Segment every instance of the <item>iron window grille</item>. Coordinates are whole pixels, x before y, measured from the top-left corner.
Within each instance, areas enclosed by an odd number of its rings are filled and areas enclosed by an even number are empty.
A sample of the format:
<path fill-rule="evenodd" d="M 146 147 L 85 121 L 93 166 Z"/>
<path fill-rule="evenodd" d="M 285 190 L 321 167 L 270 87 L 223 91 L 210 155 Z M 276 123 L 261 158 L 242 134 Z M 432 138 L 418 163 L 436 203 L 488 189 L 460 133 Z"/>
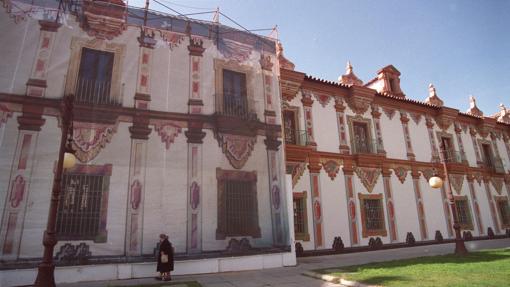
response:
<path fill-rule="evenodd" d="M 365 199 L 364 202 L 365 221 L 366 231 L 377 231 L 385 228 L 383 211 L 382 200 L 378 199 Z"/>
<path fill-rule="evenodd" d="M 230 116 L 243 117 L 248 115 L 248 106 L 246 84 L 246 75 L 243 73 L 235 72 L 230 70 L 224 69 L 223 72 L 223 113 Z"/>
<path fill-rule="evenodd" d="M 468 200 L 465 196 L 461 198 L 455 198 L 455 205 L 457 213 L 458 221 L 462 229 L 474 230 L 473 229 L 473 227 L 471 214 L 468 202 Z"/>
<path fill-rule="evenodd" d="M 252 182 L 229 180 L 225 182 L 225 196 L 226 218 L 226 235 L 231 236 L 241 236 L 250 235 L 252 230 L 257 227 L 257 223 L 256 200 L 256 194 L 252 190 Z"/>
<path fill-rule="evenodd" d="M 62 183 L 62 190 L 60 194 L 57 216 L 56 232 L 59 240 L 93 240 L 97 242 L 102 240 L 97 237 L 102 236 L 101 209 L 106 202 L 102 195 L 108 192 L 109 182 L 109 176 L 99 175 L 76 174 L 64 173 Z"/>
<path fill-rule="evenodd" d="M 508 204 L 507 200 L 498 200 L 497 202 L 497 206 L 500 216 L 501 221 L 501 225 L 505 228 L 506 227 L 510 227 L 510 208 Z"/>
<path fill-rule="evenodd" d="M 308 241 L 310 240 L 308 231 L 307 222 L 307 214 L 306 205 L 307 201 L 306 192 L 300 193 L 293 193 L 293 202 L 294 222 L 294 226 L 295 236 L 296 240 L 301 240 Z"/>

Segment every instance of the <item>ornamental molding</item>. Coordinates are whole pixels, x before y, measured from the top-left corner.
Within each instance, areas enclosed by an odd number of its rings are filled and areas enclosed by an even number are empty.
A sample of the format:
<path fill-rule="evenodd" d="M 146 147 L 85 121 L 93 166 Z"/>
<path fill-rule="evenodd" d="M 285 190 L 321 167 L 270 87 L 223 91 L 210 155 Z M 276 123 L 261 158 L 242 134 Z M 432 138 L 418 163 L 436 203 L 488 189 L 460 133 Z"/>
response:
<path fill-rule="evenodd" d="M 384 112 L 389 119 L 392 120 L 392 119 L 395 115 L 396 114 L 396 110 L 392 108 L 386 107 L 382 107 L 383 112 Z"/>
<path fill-rule="evenodd" d="M 306 162 L 288 162 L 287 165 L 287 173 L 290 173 L 292 176 L 292 186 L 295 187 L 301 177 L 306 169 Z"/>
<path fill-rule="evenodd" d="M 434 177 L 435 171 L 434 169 L 425 169 L 421 171 L 423 172 L 422 173 L 425 178 L 427 181 L 428 182 L 433 175 Z"/>
<path fill-rule="evenodd" d="M 354 167 L 354 171 L 358 176 L 365 188 L 367 189 L 368 193 L 371 193 L 381 173 L 381 169 L 379 168 Z"/>
<path fill-rule="evenodd" d="M 341 160 L 337 159 L 321 158 L 321 164 L 324 169 L 332 181 L 333 180 L 334 180 L 340 169 L 342 162 Z"/>
<path fill-rule="evenodd" d="M 458 110 L 445 107 L 442 107 L 439 113 L 436 117 L 435 120 L 438 126 L 443 130 L 447 130 L 453 123 L 456 119 L 459 112 Z"/>
<path fill-rule="evenodd" d="M 332 98 L 328 95 L 320 93 L 312 93 L 315 98 L 321 105 L 324 109 L 327 106 L 331 99 Z"/>
<path fill-rule="evenodd" d="M 410 116 L 412 120 L 413 120 L 416 125 L 419 125 L 420 121 L 421 121 L 422 115 L 418 113 L 410 113 Z"/>
<path fill-rule="evenodd" d="M 237 169 L 241 169 L 244 165 L 250 156 L 254 148 L 256 141 L 256 136 L 254 137 L 228 134 L 218 133 L 217 136 L 218 143 L 222 150 L 233 167 Z"/>
<path fill-rule="evenodd" d="M 154 124 L 154 128 L 157 133 L 161 138 L 161 142 L 165 143 L 165 147 L 168 151 L 172 143 L 174 143 L 175 139 L 180 134 L 182 130 L 180 126 L 175 122 L 159 122 L 161 123 L 156 123 Z"/>
<path fill-rule="evenodd" d="M 7 123 L 8 119 L 12 117 L 13 113 L 13 112 L 9 110 L 9 108 L 5 105 L 0 104 L 0 127 L 1 129 L 3 125 Z"/>
<path fill-rule="evenodd" d="M 408 173 L 408 169 L 404 167 L 400 166 L 400 167 L 393 168 L 395 174 L 399 180 L 402 184 L 405 182 Z"/>
<path fill-rule="evenodd" d="M 111 140 L 113 136 L 117 131 L 118 123 L 112 124 L 105 124 L 82 122 L 73 121 L 73 148 L 75 151 L 75 156 L 82 162 L 86 163 L 94 159 L 100 152 Z"/>
<path fill-rule="evenodd" d="M 253 49 L 253 46 L 247 45 L 220 37 L 217 47 L 219 52 L 222 54 L 225 59 L 232 60 L 236 62 L 240 63 L 244 62 L 249 59 Z"/>
<path fill-rule="evenodd" d="M 355 114 L 362 115 L 366 112 L 372 103 L 374 99 L 375 95 L 374 90 L 364 87 L 356 86 L 352 86 L 349 90 L 349 96 L 345 99 L 349 107 Z"/>
<path fill-rule="evenodd" d="M 106 39 L 111 40 L 115 37 L 120 36 L 125 29 L 126 31 L 126 18 L 127 10 L 124 2 L 119 0 L 115 0 L 110 2 L 115 5 L 107 5 L 110 3 L 103 3 L 103 1 L 83 1 L 83 18 L 78 18 L 81 28 L 90 36 L 100 39 Z"/>
<path fill-rule="evenodd" d="M 449 178 L 451 185 L 456 193 L 459 195 L 462 193 L 462 188 L 464 179 L 464 175 L 449 174 Z"/>
<path fill-rule="evenodd" d="M 494 188 L 499 195 L 501 195 L 502 191 L 503 183 L 503 178 L 498 178 L 492 177 L 491 180 L 491 182 Z"/>

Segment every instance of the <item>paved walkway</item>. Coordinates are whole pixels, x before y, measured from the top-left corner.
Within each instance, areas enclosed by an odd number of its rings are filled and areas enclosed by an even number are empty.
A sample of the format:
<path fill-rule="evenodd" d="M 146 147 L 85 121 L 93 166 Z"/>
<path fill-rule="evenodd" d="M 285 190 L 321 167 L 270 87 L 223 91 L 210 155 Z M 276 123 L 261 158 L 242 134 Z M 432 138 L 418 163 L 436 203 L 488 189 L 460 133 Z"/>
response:
<path fill-rule="evenodd" d="M 198 275 L 174 276 L 172 281 L 197 281 L 204 287 L 299 287 L 322 287 L 345 286 L 329 283 L 301 275 L 306 271 L 317 269 L 344 266 L 356 265 L 374 262 L 445 254 L 454 252 L 454 243 L 446 244 L 366 252 L 314 257 L 298 258 L 298 265 L 294 267 L 287 267 L 252 271 L 232 272 Z M 120 286 L 131 286 L 145 284 L 153 284 L 158 282 L 151 278 L 143 278 L 139 279 L 95 282 L 89 282 L 69 284 L 62 284 L 58 287 L 85 287 Z M 496 240 L 490 240 L 466 242 L 466 247 L 470 250 L 475 250 L 510 247 L 510 239 L 500 239 Z"/>

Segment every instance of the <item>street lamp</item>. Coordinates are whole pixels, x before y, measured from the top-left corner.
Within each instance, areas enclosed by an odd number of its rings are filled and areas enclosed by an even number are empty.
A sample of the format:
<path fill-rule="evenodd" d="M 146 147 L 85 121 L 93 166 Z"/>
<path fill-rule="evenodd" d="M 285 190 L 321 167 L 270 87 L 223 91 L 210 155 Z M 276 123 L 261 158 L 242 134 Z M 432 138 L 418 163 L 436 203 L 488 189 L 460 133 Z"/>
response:
<path fill-rule="evenodd" d="M 446 163 L 448 159 L 446 150 L 444 147 L 441 152 L 443 158 L 441 159 L 444 171 L 444 180 L 448 183 L 445 188 L 447 197 L 451 210 L 453 218 L 454 223 L 453 227 L 455 231 L 455 255 L 464 255 L 468 253 L 468 252 L 465 246 L 463 238 L 461 236 L 460 229 L 460 225 L 458 220 L 457 209 L 454 199 L 448 173 L 447 165 Z M 429 180 L 429 185 L 433 188 L 441 188 L 443 185 L 443 180 L 435 173 Z"/>
<path fill-rule="evenodd" d="M 47 287 L 51 287 L 55 286 L 54 273 L 55 265 L 53 262 L 53 255 L 54 247 L 57 243 L 56 230 L 56 221 L 59 197 L 62 187 L 61 188 L 63 168 L 72 168 L 76 161 L 72 147 L 73 135 L 73 102 L 74 98 L 71 94 L 63 97 L 61 109 L 62 121 L 62 130 L 57 167 L 53 182 L 49 212 L 48 217 L 47 226 L 43 236 L 44 253 L 42 261 L 38 267 L 38 271 L 34 286 Z"/>

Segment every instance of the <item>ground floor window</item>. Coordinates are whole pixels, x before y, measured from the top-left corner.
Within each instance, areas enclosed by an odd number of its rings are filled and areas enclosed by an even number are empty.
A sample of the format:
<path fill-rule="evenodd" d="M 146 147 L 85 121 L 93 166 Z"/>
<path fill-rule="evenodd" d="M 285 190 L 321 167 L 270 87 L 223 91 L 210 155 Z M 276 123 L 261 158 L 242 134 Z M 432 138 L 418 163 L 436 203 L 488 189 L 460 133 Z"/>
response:
<path fill-rule="evenodd" d="M 109 187 L 109 178 L 111 173 L 105 172 L 105 168 L 94 166 L 79 165 L 72 170 L 64 172 L 62 180 L 62 189 L 59 198 L 56 227 L 57 237 L 61 240 L 93 240 L 96 242 L 102 242 L 106 241 L 106 219 L 107 199 Z"/>
<path fill-rule="evenodd" d="M 307 220 L 307 210 L 306 208 L 307 204 L 307 200 L 306 191 L 299 193 L 293 193 L 293 204 L 294 220 L 294 224 L 295 236 L 296 240 L 300 240 L 309 241 L 310 239 L 308 231 Z"/>
<path fill-rule="evenodd" d="M 508 199 L 505 195 L 500 197 L 496 197 L 496 203 L 498 212 L 500 217 L 501 223 L 502 228 L 510 228 L 510 209 L 508 201 Z"/>
<path fill-rule="evenodd" d="M 228 236 L 244 236 L 261 237 L 258 221 L 257 182 L 256 172 L 250 172 L 236 171 L 217 169 L 218 191 L 218 225 L 216 235 L 217 239 L 224 239 Z"/>
<path fill-rule="evenodd" d="M 454 199 L 457 212 L 458 221 L 461 227 L 461 229 L 473 230 L 473 227 L 472 218 L 469 206 L 469 202 L 467 196 L 456 196 Z"/>
<path fill-rule="evenodd" d="M 383 194 L 358 194 L 360 201 L 361 216 L 362 226 L 362 237 L 377 236 L 386 236 L 387 232 L 385 226 L 385 221 L 383 203 Z"/>

